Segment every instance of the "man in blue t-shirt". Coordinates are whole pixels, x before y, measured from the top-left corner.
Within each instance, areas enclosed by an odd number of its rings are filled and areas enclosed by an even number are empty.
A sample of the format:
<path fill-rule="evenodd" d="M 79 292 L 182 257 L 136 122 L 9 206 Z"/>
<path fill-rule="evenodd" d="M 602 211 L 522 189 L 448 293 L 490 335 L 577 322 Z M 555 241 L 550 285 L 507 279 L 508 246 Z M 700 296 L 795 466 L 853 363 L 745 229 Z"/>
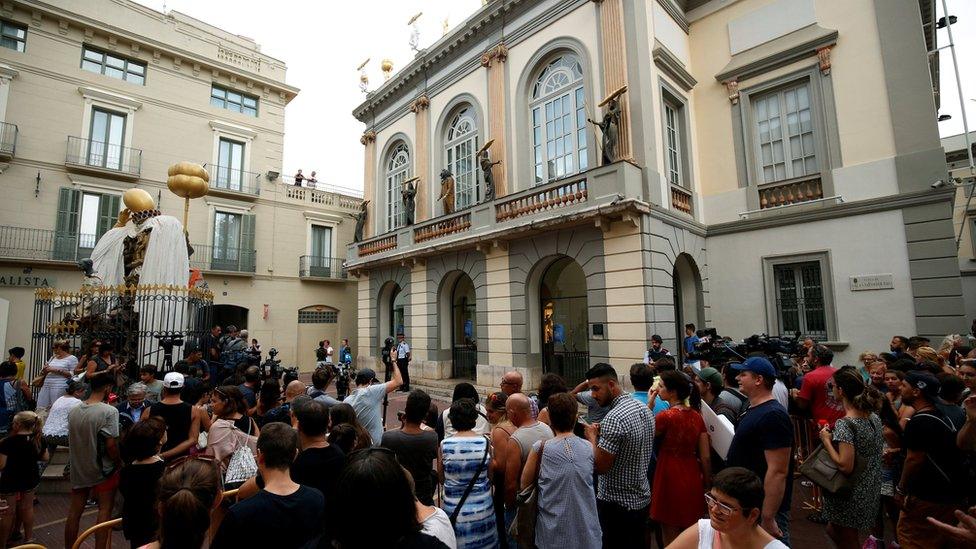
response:
<path fill-rule="evenodd" d="M 631 366 L 629 376 L 635 391 L 630 395 L 646 406 L 649 400 L 648 393 L 654 381 L 654 373 L 650 366 L 643 363 L 636 363 Z M 661 398 L 655 400 L 652 412 L 655 417 L 661 412 L 669 408 L 669 403 Z"/>
<path fill-rule="evenodd" d="M 763 481 L 765 495 L 761 516 L 761 526 L 770 534 L 789 546 L 789 515 L 791 496 L 791 451 L 793 443 L 793 428 L 788 412 L 772 395 L 776 372 L 770 361 L 763 357 L 751 357 L 742 363 L 728 365 L 739 372 L 737 378 L 741 392 L 749 397 L 749 407 L 740 418 L 727 455 L 727 465 L 747 468 L 757 474 Z"/>
<path fill-rule="evenodd" d="M 696 334 L 696 326 L 692 323 L 685 324 L 685 337 L 683 341 L 684 363 L 689 365 L 698 363 L 697 360 L 688 359 L 689 354 L 694 352 L 696 344 L 700 341 Z"/>

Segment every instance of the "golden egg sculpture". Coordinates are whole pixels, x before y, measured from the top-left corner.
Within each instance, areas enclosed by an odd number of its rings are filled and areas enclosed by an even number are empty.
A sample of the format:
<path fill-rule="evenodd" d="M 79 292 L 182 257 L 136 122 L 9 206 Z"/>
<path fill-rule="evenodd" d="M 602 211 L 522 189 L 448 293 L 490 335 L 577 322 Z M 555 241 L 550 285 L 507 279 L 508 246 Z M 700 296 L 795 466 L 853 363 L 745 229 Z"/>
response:
<path fill-rule="evenodd" d="M 137 188 L 127 189 L 123 194 L 123 202 L 126 208 L 132 212 L 141 212 L 155 209 L 155 204 L 153 199 L 149 193 L 143 189 Z"/>
<path fill-rule="evenodd" d="M 381 69 L 384 75 L 385 79 L 389 79 L 392 73 L 393 68 L 393 64 L 392 60 L 388 59 L 383 59 L 381 63 Z"/>
<path fill-rule="evenodd" d="M 190 162 L 180 162 L 169 167 L 167 183 L 169 190 L 178 196 L 187 199 L 198 198 L 206 195 L 209 189 L 209 174 L 201 165 Z"/>

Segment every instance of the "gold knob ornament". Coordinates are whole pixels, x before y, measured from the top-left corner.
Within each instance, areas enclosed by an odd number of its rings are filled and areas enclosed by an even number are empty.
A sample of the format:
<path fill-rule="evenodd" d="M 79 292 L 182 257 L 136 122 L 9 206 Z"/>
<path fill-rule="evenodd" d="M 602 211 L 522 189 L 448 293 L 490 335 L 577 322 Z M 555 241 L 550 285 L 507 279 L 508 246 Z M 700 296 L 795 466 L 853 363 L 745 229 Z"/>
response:
<path fill-rule="evenodd" d="M 187 224 L 190 199 L 205 196 L 209 189 L 209 174 L 203 167 L 198 164 L 190 162 L 180 162 L 169 167 L 168 172 L 167 186 L 171 192 L 184 199 L 184 213 L 183 220 L 184 232 L 188 234 Z"/>

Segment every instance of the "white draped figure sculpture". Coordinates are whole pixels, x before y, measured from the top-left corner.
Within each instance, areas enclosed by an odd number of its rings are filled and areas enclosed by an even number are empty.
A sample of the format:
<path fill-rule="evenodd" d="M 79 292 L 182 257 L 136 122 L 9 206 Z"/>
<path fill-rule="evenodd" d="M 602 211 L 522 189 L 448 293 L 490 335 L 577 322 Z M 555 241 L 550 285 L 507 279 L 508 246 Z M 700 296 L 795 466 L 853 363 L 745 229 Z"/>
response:
<path fill-rule="evenodd" d="M 113 287 L 120 285 L 138 287 L 130 299 L 119 299 L 111 307 L 130 308 L 139 315 L 138 357 L 132 357 L 139 363 L 160 363 L 162 350 L 156 340 L 161 333 L 181 334 L 189 323 L 185 304 L 172 301 L 154 299 L 150 294 L 162 291 L 151 286 L 172 286 L 186 288 L 189 277 L 189 265 L 187 241 L 181 222 L 175 217 L 161 214 L 156 208 L 151 196 L 143 189 L 128 189 L 123 195 L 124 210 L 120 213 L 118 223 L 98 240 L 91 256 L 94 275 L 101 278 L 102 285 Z"/>
<path fill-rule="evenodd" d="M 92 253 L 93 269 L 105 286 L 128 285 L 163 285 L 186 286 L 189 278 L 189 258 L 182 223 L 175 217 L 161 214 L 155 207 L 152 197 L 143 189 L 128 189 L 123 195 L 124 210 L 120 213 L 119 222 L 99 239 Z"/>

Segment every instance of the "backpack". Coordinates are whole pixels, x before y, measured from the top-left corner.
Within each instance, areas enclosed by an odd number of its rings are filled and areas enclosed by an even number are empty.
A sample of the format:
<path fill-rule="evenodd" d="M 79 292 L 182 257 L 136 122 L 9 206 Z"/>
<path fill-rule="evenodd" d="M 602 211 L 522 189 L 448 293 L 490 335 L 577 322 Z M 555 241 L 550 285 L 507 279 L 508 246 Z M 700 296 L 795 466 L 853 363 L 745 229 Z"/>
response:
<path fill-rule="evenodd" d="M 232 428 L 239 439 L 239 446 L 230 457 L 225 474 L 224 483 L 225 490 L 238 488 L 247 480 L 255 476 L 258 472 L 258 468 L 255 457 L 247 443 L 248 439 L 252 437 L 251 432 L 253 425 L 253 419 L 248 425 L 248 432 L 244 433 L 235 426 Z"/>
<path fill-rule="evenodd" d="M 5 435 L 9 432 L 13 418 L 18 412 L 22 411 L 29 410 L 29 404 L 22 391 L 15 381 L 13 384 L 11 380 L 0 380 L 0 435 Z M 12 387 L 14 391 L 11 401 L 8 401 L 6 391 L 8 386 Z"/>

